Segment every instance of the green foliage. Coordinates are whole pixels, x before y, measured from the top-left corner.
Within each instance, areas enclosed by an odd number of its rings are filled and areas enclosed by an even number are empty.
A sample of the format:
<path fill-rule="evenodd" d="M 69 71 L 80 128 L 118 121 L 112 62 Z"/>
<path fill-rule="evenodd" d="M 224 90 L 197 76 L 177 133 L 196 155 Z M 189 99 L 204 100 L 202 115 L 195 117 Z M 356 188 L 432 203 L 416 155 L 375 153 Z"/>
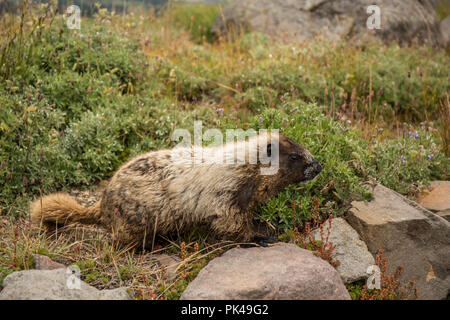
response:
<path fill-rule="evenodd" d="M 440 152 L 440 148 L 437 144 L 437 139 L 428 131 L 420 130 L 416 132 L 412 131 L 403 133 L 402 137 L 392 140 L 386 140 L 382 142 L 375 142 L 370 149 L 371 153 L 370 161 L 365 165 L 370 169 L 370 173 L 372 177 L 385 186 L 405 195 L 414 195 L 425 185 L 431 180 L 435 180 L 448 179 L 450 170 L 450 159 Z"/>
<path fill-rule="evenodd" d="M 360 300 L 362 296 L 362 293 L 363 287 L 366 283 L 365 284 L 365 280 L 361 280 L 350 284 L 347 284 L 346 287 L 349 293 L 352 300 Z"/>
<path fill-rule="evenodd" d="M 364 181 L 376 180 L 404 194 L 413 194 L 430 179 L 445 179 L 448 175 L 448 161 L 439 150 L 440 145 L 432 131 L 419 129 L 418 140 L 405 134 L 398 139 L 381 141 L 380 137 L 365 139 L 360 132 L 332 119 L 337 113 L 355 113 L 354 122 L 370 119 L 374 122 L 397 121 L 397 116 L 421 120 L 437 115 L 437 109 L 448 89 L 448 59 L 445 52 L 424 47 L 408 48 L 371 44 L 358 48 L 313 41 L 306 48 L 287 46 L 273 42 L 262 34 L 246 34 L 226 43 L 210 44 L 199 40 L 209 34 L 213 21 L 219 10 L 215 5 L 174 4 L 167 13 L 154 22 L 145 41 L 140 39 L 147 25 L 123 16 L 123 26 L 113 32 L 105 21 L 117 18 L 102 12 L 102 19 L 83 20 L 83 32 L 74 32 L 66 28 L 62 19 L 55 15 L 51 6 L 27 13 L 29 22 L 21 30 L 20 23 L 12 24 L 0 49 L 0 140 L 0 185 L 0 205 L 3 213 L 16 216 L 26 214 L 29 200 L 38 195 L 78 187 L 88 187 L 109 176 L 126 160 L 139 153 L 171 146 L 170 134 L 177 127 L 191 129 L 194 119 L 202 120 L 205 128 L 246 127 L 248 117 L 253 128 L 260 128 L 259 118 L 263 118 L 263 127 L 280 128 L 283 133 L 309 148 L 325 168 L 317 179 L 305 184 L 291 186 L 260 209 L 261 215 L 283 231 L 289 230 L 293 225 L 290 203 L 294 201 L 296 205 L 297 226 L 310 219 L 312 202 L 316 198 L 320 200 L 319 214 L 342 215 L 352 199 L 369 199 L 370 195 L 363 186 Z M 172 48 L 169 44 L 178 39 L 180 28 L 190 31 L 194 40 L 202 45 L 185 40 Z M 143 28 L 136 38 L 128 26 Z"/>
<path fill-rule="evenodd" d="M 187 3 L 171 3 L 168 13 L 174 24 L 182 28 L 190 33 L 193 40 L 198 43 L 212 40 L 211 29 L 216 18 L 220 12 L 220 8 L 218 4 L 198 3 L 193 4 Z"/>
<path fill-rule="evenodd" d="M 176 282 L 174 286 L 164 294 L 167 300 L 178 300 L 191 281 L 194 280 L 203 267 L 205 267 L 209 261 L 213 259 L 217 255 L 212 254 L 208 257 L 195 262 L 190 265 L 190 271 L 186 275 Z M 164 288 L 161 288 L 160 291 L 164 291 Z"/>
<path fill-rule="evenodd" d="M 450 15 L 450 4 L 448 1 L 444 0 L 437 0 L 436 3 L 435 7 L 437 15 L 439 20 L 443 20 Z"/>
<path fill-rule="evenodd" d="M 352 108 L 363 115 L 372 118 L 391 120 L 397 115 L 409 120 L 435 119 L 440 101 L 444 100 L 446 92 L 449 88 L 448 77 L 448 58 L 444 51 L 437 52 L 428 47 L 421 47 L 414 50 L 399 47 L 395 45 L 384 47 L 376 43 L 366 45 L 361 51 L 342 44 L 334 46 L 321 42 L 313 42 L 308 50 L 299 48 L 277 47 L 260 44 L 249 51 L 249 55 L 258 60 L 256 68 L 253 64 L 246 70 L 239 70 L 229 81 L 233 84 L 238 83 L 242 90 L 242 98 L 248 97 L 252 105 L 263 109 L 270 101 L 270 106 L 275 106 L 286 96 L 294 96 L 309 102 L 317 102 L 329 106 L 334 110 L 347 111 Z M 354 91 L 354 100 L 350 99 Z"/>
<path fill-rule="evenodd" d="M 280 109 L 269 109 L 253 119 L 254 128 L 259 130 L 261 119 L 263 128 L 271 128 L 280 129 L 280 132 L 303 145 L 314 155 L 324 168 L 320 175 L 314 181 L 303 184 L 290 186 L 260 209 L 262 218 L 278 226 L 284 231 L 291 230 L 294 225 L 291 206 L 293 200 L 296 204 L 297 225 L 301 226 L 304 221 L 310 220 L 313 198 L 320 198 L 320 213 L 327 216 L 331 213 L 337 215 L 342 214 L 353 199 L 369 199 L 370 195 L 360 183 L 367 179 L 362 163 L 363 159 L 368 158 L 368 143 L 358 136 L 358 132 L 345 128 L 342 124 L 324 116 L 321 109 L 316 105 L 303 103 L 299 101 L 294 101 L 283 105 Z M 327 193 L 321 192 L 328 183 L 333 185 Z"/>
<path fill-rule="evenodd" d="M 323 218 L 331 214 L 335 216 L 343 215 L 352 200 L 368 200 L 372 197 L 362 184 L 367 181 L 377 181 L 405 195 L 413 194 L 431 179 L 446 179 L 450 168 L 450 159 L 441 154 L 432 135 L 428 132 L 423 131 L 392 140 L 367 142 L 358 131 L 347 128 L 341 123 L 326 116 L 317 105 L 304 103 L 300 101 L 293 101 L 284 104 L 278 109 L 269 109 L 253 119 L 253 127 L 258 130 L 260 127 L 280 129 L 281 133 L 307 147 L 323 166 L 321 174 L 313 181 L 298 185 L 292 185 L 261 207 L 261 218 L 285 231 L 292 230 L 294 225 L 291 204 L 294 200 L 298 226 L 311 219 L 312 205 L 315 198 L 320 200 L 319 213 Z"/>
<path fill-rule="evenodd" d="M 6 64 L 0 74 L 5 80 L 0 83 L 0 139 L 2 147 L 0 151 L 0 183 L 6 187 L 0 190 L 0 206 L 12 215 L 24 214 L 31 196 L 77 185 L 90 185 L 110 174 L 127 158 L 134 148 L 147 150 L 161 146 L 168 137 L 171 129 L 171 116 L 166 114 L 161 102 L 157 103 L 148 97 L 139 98 L 133 95 L 143 77 L 140 71 L 144 63 L 136 57 L 137 44 L 110 33 L 100 25 L 90 25 L 86 36 L 74 34 L 60 22 L 44 29 L 39 36 L 29 35 L 29 47 L 18 41 L 11 41 L 7 51 L 3 51 Z M 26 48 L 30 54 L 21 59 L 12 59 L 13 55 Z M 30 67 L 25 68 L 17 61 L 21 61 Z"/>
<path fill-rule="evenodd" d="M 14 217 L 26 215 L 30 200 L 42 194 L 74 188 L 87 188 L 108 177 L 125 161 L 140 153 L 173 146 L 170 136 L 176 127 L 192 130 L 194 120 L 203 120 L 203 128 L 278 128 L 284 134 L 308 148 L 325 169 L 314 181 L 289 187 L 259 208 L 260 219 L 266 220 L 276 227 L 281 238 L 295 242 L 294 224 L 300 228 L 317 212 L 321 218 L 343 215 L 352 200 L 368 200 L 372 197 L 364 183 L 377 181 L 407 196 L 414 196 L 429 180 L 449 178 L 450 160 L 440 149 L 448 140 L 448 123 L 445 111 L 437 124 L 422 121 L 438 119 L 440 107 L 448 108 L 448 52 L 426 47 L 403 47 L 370 43 L 359 47 L 316 41 L 301 46 L 280 44 L 259 33 L 250 33 L 220 42 L 211 42 L 211 27 L 220 10 L 218 5 L 170 3 L 169 11 L 157 16 L 141 14 L 116 16 L 98 8 L 93 18 L 83 19 L 82 31 L 68 30 L 52 4 L 31 9 L 26 5 L 22 16 L 0 18 L 0 84 L 0 214 Z M 92 253 L 77 259 L 85 281 L 101 287 L 114 281 L 149 286 L 153 280 L 145 277 L 136 265 L 126 261 L 117 265 L 112 256 L 92 245 Z M 20 239 L 28 232 L 11 233 L 8 246 L 0 242 L 0 281 L 13 271 L 31 268 L 33 253 L 62 256 L 64 246 L 38 239 L 32 247 L 29 239 Z M 160 294 L 168 299 L 178 299 L 189 283 L 215 254 L 197 256 L 183 267 L 174 284 L 155 282 Z M 208 248 L 208 232 L 200 228 L 182 236 L 187 244 L 202 240 L 192 255 Z M 352 298 L 360 298 L 362 285 L 358 283 L 348 286 Z M 435 126 L 441 129 L 442 142 L 437 137 Z M 179 253 L 175 246 L 167 252 Z M 293 202 L 296 222 L 293 217 Z"/>
<path fill-rule="evenodd" d="M 0 266 L 0 288 L 2 287 L 4 279 L 10 274 L 15 271 L 14 270 L 14 269 L 7 268 Z"/>

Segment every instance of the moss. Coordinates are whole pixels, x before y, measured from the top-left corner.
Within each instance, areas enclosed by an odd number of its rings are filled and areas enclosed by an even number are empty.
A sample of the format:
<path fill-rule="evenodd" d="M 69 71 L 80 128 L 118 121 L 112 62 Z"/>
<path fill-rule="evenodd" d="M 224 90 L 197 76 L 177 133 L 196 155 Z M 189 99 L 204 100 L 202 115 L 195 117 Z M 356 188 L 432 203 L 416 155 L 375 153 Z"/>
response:
<path fill-rule="evenodd" d="M 119 270 L 120 275 L 120 279 L 123 281 L 130 279 L 131 277 L 132 272 L 131 271 L 128 267 L 122 266 L 121 266 Z"/>
<path fill-rule="evenodd" d="M 210 261 L 215 258 L 218 254 L 212 254 L 207 257 L 195 262 L 188 265 L 188 271 L 181 271 L 181 273 L 186 272 L 184 277 L 176 282 L 165 294 L 166 299 L 171 300 L 178 300 L 182 294 L 189 284 L 191 282 L 195 279 L 198 274 L 208 263 Z M 163 292 L 166 288 L 163 286 L 159 288 L 160 292 Z"/>
<path fill-rule="evenodd" d="M 17 270 L 7 268 L 0 266 L 0 287 L 4 286 L 3 285 L 3 282 L 6 277 L 13 272 Z"/>
<path fill-rule="evenodd" d="M 97 281 L 99 276 L 99 272 L 96 270 L 90 270 L 90 271 L 86 273 L 86 272 L 83 273 L 84 277 L 84 281 L 88 283 L 93 283 Z"/>
<path fill-rule="evenodd" d="M 365 280 L 361 280 L 359 281 L 345 285 L 349 293 L 352 300 L 360 300 L 361 298 L 361 293 L 363 289 L 363 286 L 366 284 Z"/>

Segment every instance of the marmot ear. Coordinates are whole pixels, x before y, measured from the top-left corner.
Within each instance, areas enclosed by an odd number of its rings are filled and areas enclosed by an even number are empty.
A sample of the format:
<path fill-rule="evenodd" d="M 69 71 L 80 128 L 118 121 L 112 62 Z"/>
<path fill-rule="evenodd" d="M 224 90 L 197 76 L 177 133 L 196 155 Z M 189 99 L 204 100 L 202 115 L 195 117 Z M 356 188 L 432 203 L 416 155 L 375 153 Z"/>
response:
<path fill-rule="evenodd" d="M 267 146 L 267 156 L 270 157 L 271 157 L 271 146 L 273 145 L 269 144 Z"/>

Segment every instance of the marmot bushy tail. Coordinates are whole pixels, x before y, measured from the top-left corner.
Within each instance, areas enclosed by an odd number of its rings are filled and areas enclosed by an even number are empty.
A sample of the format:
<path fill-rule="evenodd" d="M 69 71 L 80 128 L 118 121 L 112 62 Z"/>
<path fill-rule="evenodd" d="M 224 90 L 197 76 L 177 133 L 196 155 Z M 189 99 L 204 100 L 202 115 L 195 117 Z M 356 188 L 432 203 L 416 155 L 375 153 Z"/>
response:
<path fill-rule="evenodd" d="M 100 202 L 93 206 L 88 208 L 82 206 L 71 196 L 65 193 L 54 193 L 37 199 L 30 204 L 30 213 L 32 222 L 37 225 L 41 224 L 48 227 L 56 225 L 62 226 L 63 225 L 77 222 L 85 224 L 98 224 L 100 212 Z"/>

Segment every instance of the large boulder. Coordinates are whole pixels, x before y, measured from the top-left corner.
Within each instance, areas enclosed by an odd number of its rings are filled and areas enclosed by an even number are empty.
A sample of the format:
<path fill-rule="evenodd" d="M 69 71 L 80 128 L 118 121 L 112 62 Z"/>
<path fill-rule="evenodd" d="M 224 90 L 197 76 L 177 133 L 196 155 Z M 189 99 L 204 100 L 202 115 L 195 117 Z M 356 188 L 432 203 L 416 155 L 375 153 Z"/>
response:
<path fill-rule="evenodd" d="M 180 299 L 224 299 L 228 300 L 243 299 L 285 299 L 289 300 L 320 299 L 324 300 L 331 299 L 351 299 L 337 271 L 325 261 L 317 257 L 311 252 L 292 244 L 280 244 L 271 247 L 237 248 L 231 249 L 221 256 L 211 261 L 188 286 L 182 295 Z"/>
<path fill-rule="evenodd" d="M 129 300 L 130 298 L 126 288 L 120 288 L 109 290 L 100 290 L 93 287 L 80 280 L 79 287 L 72 284 L 69 279 L 72 275 L 69 269 L 63 268 L 49 270 L 29 270 L 14 272 L 5 278 L 3 284 L 4 288 L 0 293 L 0 300 Z"/>
<path fill-rule="evenodd" d="M 290 41 L 309 41 L 318 36 L 322 36 L 334 41 L 345 39 L 360 40 L 372 35 L 387 41 L 396 41 L 401 44 L 407 44 L 416 39 L 421 43 L 427 43 L 434 46 L 443 46 L 443 40 L 439 23 L 434 8 L 428 1 L 412 0 L 251 0 L 241 1 L 237 0 L 228 5 L 218 17 L 213 25 L 212 32 L 215 37 L 226 36 L 229 31 L 236 32 L 251 30 L 264 32 L 275 38 Z M 367 26 L 367 20 L 371 14 L 367 13 L 368 5 L 378 5 L 381 12 L 381 28 L 369 30 Z"/>
<path fill-rule="evenodd" d="M 336 218 L 332 220 L 330 232 L 328 239 L 335 247 L 332 256 L 333 260 L 338 260 L 339 264 L 336 269 L 345 283 L 351 283 L 363 279 L 367 279 L 369 275 L 367 272 L 368 267 L 375 264 L 375 261 L 373 256 L 368 250 L 367 246 L 360 238 L 357 232 L 342 218 Z M 319 228 L 311 233 L 316 241 L 323 241 Z M 328 234 L 328 228 L 329 224 L 327 221 L 324 225 L 323 234 L 325 238 Z"/>
<path fill-rule="evenodd" d="M 450 291 L 450 223 L 397 193 L 380 185 L 376 185 L 373 190 L 374 200 L 367 202 L 353 202 L 347 218 L 351 226 L 356 230 L 367 245 L 370 252 L 375 255 L 380 248 L 384 250 L 383 256 L 387 259 L 388 273 L 393 274 L 400 265 L 404 269 L 399 281 L 405 285 L 410 280 L 415 280 L 419 299 L 445 299 Z"/>
<path fill-rule="evenodd" d="M 429 184 L 431 185 L 431 190 L 427 192 L 420 195 L 417 201 L 420 205 L 429 210 L 435 212 L 441 211 L 450 210 L 450 181 L 433 181 Z"/>
<path fill-rule="evenodd" d="M 450 43 L 450 15 L 440 22 L 440 27 L 443 38 L 444 43 L 445 45 L 449 45 Z"/>

